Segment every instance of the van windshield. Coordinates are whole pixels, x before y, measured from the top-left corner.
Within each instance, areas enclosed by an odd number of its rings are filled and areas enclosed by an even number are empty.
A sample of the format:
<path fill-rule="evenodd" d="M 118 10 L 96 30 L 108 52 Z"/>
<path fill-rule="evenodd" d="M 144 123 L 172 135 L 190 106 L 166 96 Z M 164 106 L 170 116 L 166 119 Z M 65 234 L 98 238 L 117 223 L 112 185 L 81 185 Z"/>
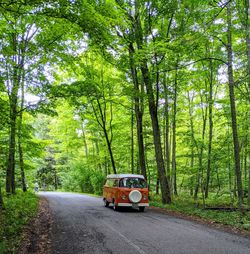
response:
<path fill-rule="evenodd" d="M 145 180 L 141 178 L 124 178 L 120 180 L 120 184 L 119 185 L 120 187 L 131 188 L 147 188 L 147 184 Z"/>

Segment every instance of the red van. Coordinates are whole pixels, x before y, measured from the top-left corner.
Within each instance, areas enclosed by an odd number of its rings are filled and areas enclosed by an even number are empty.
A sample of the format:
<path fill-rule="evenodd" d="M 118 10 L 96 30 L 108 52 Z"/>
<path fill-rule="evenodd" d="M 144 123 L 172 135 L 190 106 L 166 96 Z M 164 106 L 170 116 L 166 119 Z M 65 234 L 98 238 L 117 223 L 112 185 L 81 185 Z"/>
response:
<path fill-rule="evenodd" d="M 139 211 L 143 212 L 145 208 L 149 206 L 148 195 L 149 192 L 147 184 L 143 175 L 129 174 L 113 174 L 107 176 L 105 184 L 103 188 L 103 198 L 104 204 L 107 208 L 111 204 L 113 204 L 113 210 L 117 210 L 121 207 L 126 207 L 139 208 Z"/>

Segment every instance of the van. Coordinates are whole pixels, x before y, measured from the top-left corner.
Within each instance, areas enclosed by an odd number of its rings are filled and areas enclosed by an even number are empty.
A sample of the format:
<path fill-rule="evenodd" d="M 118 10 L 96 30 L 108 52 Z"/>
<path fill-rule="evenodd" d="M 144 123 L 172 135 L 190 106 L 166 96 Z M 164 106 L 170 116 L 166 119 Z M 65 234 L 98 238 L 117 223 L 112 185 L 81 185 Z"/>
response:
<path fill-rule="evenodd" d="M 104 187 L 103 188 L 103 199 L 105 207 L 108 207 L 111 203 L 113 206 L 113 210 L 117 210 L 121 207 L 130 207 L 140 209 L 138 210 L 142 212 L 146 209 L 144 208 L 149 206 L 148 194 L 149 194 L 147 183 L 143 175 L 131 174 L 110 174 L 112 175 L 107 175 Z"/>

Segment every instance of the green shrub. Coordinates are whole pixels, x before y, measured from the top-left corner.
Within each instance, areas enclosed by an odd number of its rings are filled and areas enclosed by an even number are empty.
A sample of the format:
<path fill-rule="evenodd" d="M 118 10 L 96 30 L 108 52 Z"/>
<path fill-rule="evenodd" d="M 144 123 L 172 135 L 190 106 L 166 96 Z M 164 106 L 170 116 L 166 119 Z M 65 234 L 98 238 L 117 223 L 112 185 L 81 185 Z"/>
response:
<path fill-rule="evenodd" d="M 91 176 L 91 183 L 94 189 L 94 193 L 99 195 L 102 194 L 104 181 L 105 181 L 105 177 L 102 173 L 95 171 L 97 172 L 93 172 L 93 174 Z"/>
<path fill-rule="evenodd" d="M 97 171 L 96 169 L 89 167 L 88 163 L 84 161 L 74 160 L 76 161 L 71 162 L 70 168 L 73 169 L 63 176 L 61 176 L 62 180 L 62 186 L 65 191 L 80 192 L 87 193 L 96 194 L 100 195 L 102 193 L 102 189 L 105 178 L 105 177 L 101 171 Z"/>

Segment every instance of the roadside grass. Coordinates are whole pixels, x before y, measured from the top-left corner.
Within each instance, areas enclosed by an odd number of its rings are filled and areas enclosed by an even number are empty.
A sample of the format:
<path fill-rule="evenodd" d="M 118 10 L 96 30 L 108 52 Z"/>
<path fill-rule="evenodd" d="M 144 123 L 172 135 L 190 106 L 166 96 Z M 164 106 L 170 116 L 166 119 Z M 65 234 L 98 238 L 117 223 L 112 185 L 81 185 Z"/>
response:
<path fill-rule="evenodd" d="M 175 212 L 208 220 L 212 223 L 220 223 L 224 225 L 229 225 L 239 229 L 243 229 L 249 231 L 250 231 L 250 211 L 246 211 L 244 214 L 239 211 L 235 211 L 215 210 L 205 209 L 208 207 L 215 207 L 220 208 L 225 207 L 229 208 L 235 207 L 235 204 L 232 204 L 230 200 L 227 196 L 214 198 L 216 197 L 213 195 L 208 199 L 206 201 L 206 207 L 204 210 L 201 198 L 196 201 L 189 197 L 185 195 L 178 196 L 174 198 L 173 202 L 169 205 L 163 205 L 160 200 L 160 196 L 156 195 L 152 196 L 151 194 L 151 198 L 150 205 L 153 206 L 163 208 L 167 210 Z"/>
<path fill-rule="evenodd" d="M 38 204 L 39 198 L 33 192 L 28 192 L 24 193 L 18 190 L 16 194 L 9 197 L 4 196 L 4 204 L 5 208 L 0 214 L 0 253 L 15 253 L 17 247 L 20 241 L 20 235 L 24 227 L 29 221 L 33 217 L 35 216 L 38 210 Z"/>

